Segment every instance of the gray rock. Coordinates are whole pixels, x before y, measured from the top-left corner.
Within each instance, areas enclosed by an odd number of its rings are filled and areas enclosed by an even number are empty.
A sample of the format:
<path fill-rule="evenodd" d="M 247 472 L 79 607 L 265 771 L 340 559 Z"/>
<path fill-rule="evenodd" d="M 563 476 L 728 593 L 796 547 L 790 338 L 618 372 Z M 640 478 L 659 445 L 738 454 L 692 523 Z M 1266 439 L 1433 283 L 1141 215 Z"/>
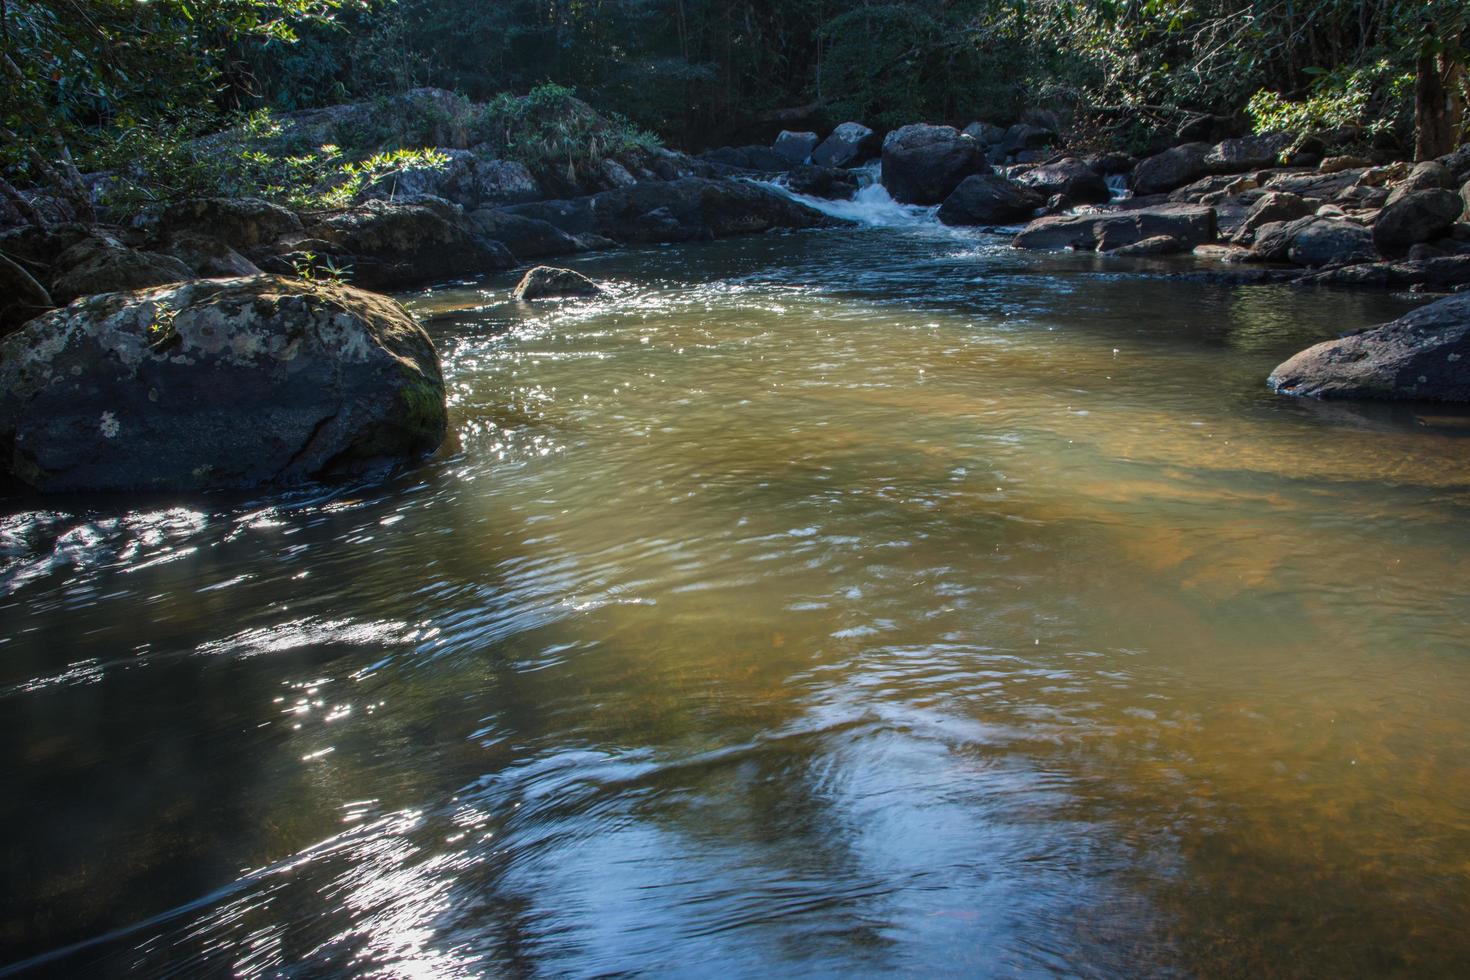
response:
<path fill-rule="evenodd" d="M 267 276 L 199 281 L 138 292 L 96 296 L 38 318 L 0 343 L 0 462 L 11 478 L 37 491 L 197 490 L 282 485 L 358 475 L 434 450 L 445 432 L 444 392 L 438 359 L 427 335 L 398 304 L 388 298 L 349 288 Z"/>
<path fill-rule="evenodd" d="M 940 203 L 968 176 L 987 168 L 980 144 L 951 127 L 916 124 L 895 129 L 885 138 L 882 149 L 882 182 L 894 199 L 900 203 L 929 205 Z"/>
<path fill-rule="evenodd" d="M 1470 296 L 1456 296 L 1426 305 L 1384 326 L 1313 346 L 1282 363 L 1271 373 L 1268 384 L 1278 393 L 1323 398 L 1470 402 Z"/>
<path fill-rule="evenodd" d="M 938 211 L 939 221 L 949 225 L 988 225 L 1007 224 L 1028 219 L 1046 202 L 1036 191 L 994 173 L 982 173 L 966 177 L 945 200 Z"/>
<path fill-rule="evenodd" d="M 1003 143 L 1007 132 L 1004 128 L 985 121 L 976 121 L 963 128 L 962 133 L 974 139 L 983 146 L 987 147 Z"/>
<path fill-rule="evenodd" d="M 794 193 L 820 198 L 844 200 L 851 199 L 859 189 L 859 179 L 850 171 L 835 167 L 825 167 L 810 165 L 793 167 L 787 178 L 787 187 Z"/>
<path fill-rule="evenodd" d="M 109 235 L 99 233 L 83 239 L 64 251 L 56 260 L 55 267 L 58 271 L 50 286 L 51 297 L 60 306 L 82 296 L 137 289 L 196 278 L 194 271 L 173 256 L 131 249 Z"/>
<path fill-rule="evenodd" d="M 513 299 L 528 301 L 547 298 L 584 297 L 600 295 L 605 291 L 596 282 L 573 270 L 546 266 L 539 266 L 529 270 L 514 289 L 512 295 Z"/>
<path fill-rule="evenodd" d="M 1393 186 L 1389 201 L 1393 202 L 1404 195 L 1417 191 L 1438 189 L 1451 190 L 1458 190 L 1459 184 L 1450 170 L 1444 165 L 1436 161 L 1424 161 L 1413 165 L 1407 176 Z"/>
<path fill-rule="evenodd" d="M 1167 234 L 1144 239 L 1109 250 L 1106 254 L 1117 256 L 1150 256 L 1176 254 L 1191 250 L 1184 241 Z"/>
<path fill-rule="evenodd" d="M 1310 267 L 1338 266 L 1372 262 L 1377 256 L 1370 229 L 1345 219 L 1321 217 L 1314 214 L 1289 222 L 1268 222 L 1257 227 L 1251 254 L 1254 261 L 1290 262 Z"/>
<path fill-rule="evenodd" d="M 1295 138 L 1289 133 L 1268 133 L 1259 135 L 1223 140 L 1212 147 L 1204 156 L 1204 163 L 1209 171 L 1220 174 L 1239 173 L 1248 170 L 1279 166 L 1282 154 L 1290 148 Z"/>
<path fill-rule="evenodd" d="M 1168 192 L 1198 180 L 1209 173 L 1209 167 L 1204 160 L 1213 147 L 1204 143 L 1188 143 L 1144 159 L 1135 168 L 1130 183 L 1135 193 L 1141 196 Z"/>
<path fill-rule="evenodd" d="M 1424 189 L 1391 195 L 1374 223 L 1372 233 L 1373 241 L 1379 252 L 1388 258 L 1403 255 L 1415 244 L 1429 241 L 1447 234 L 1463 212 L 1465 204 L 1459 194 L 1443 189 Z"/>
<path fill-rule="evenodd" d="M 1096 204 L 1107 203 L 1111 198 L 1111 192 L 1104 178 L 1080 159 L 1068 157 L 1057 162 L 1030 169 L 1016 178 L 1018 182 L 1032 189 L 1048 200 L 1055 195 L 1061 196 L 1061 207 L 1071 207 L 1082 204 Z"/>
<path fill-rule="evenodd" d="M 184 234 L 193 234 L 215 239 L 237 250 L 246 251 L 303 232 L 302 222 L 295 213 L 281 206 L 259 199 L 247 198 L 212 198 L 183 201 L 168 208 L 162 216 L 161 230 L 168 238 Z"/>
<path fill-rule="evenodd" d="M 382 175 L 361 190 L 355 198 L 357 203 L 376 200 L 403 203 L 421 202 L 426 197 L 439 198 L 469 209 L 535 201 L 545 196 L 539 184 L 526 166 L 518 162 L 498 159 L 485 155 L 491 151 L 486 147 L 475 150 L 439 149 L 444 162 L 407 166 Z"/>
<path fill-rule="evenodd" d="M 722 167 L 764 173 L 773 173 L 787 170 L 790 165 L 789 161 L 770 147 L 754 145 L 738 147 L 724 147 L 708 151 L 700 155 L 698 159 Z"/>
<path fill-rule="evenodd" d="M 845 122 L 836 127 L 833 131 L 811 154 L 811 163 L 823 167 L 848 167 L 857 165 L 874 156 L 880 150 L 880 140 L 873 130 L 857 122 Z"/>
<path fill-rule="evenodd" d="M 1058 141 L 1057 133 L 1051 128 L 1024 121 L 1012 126 L 1007 130 L 999 145 L 1000 151 L 1006 155 L 1016 155 L 1031 151 L 1040 151 L 1055 145 Z"/>
<path fill-rule="evenodd" d="M 1163 204 L 1141 208 L 1120 208 L 1088 214 L 1045 217 L 1031 223 L 1014 241 L 1016 247 L 1031 249 L 1060 249 L 1064 248 L 1112 250 L 1153 237 L 1168 236 L 1177 239 L 1188 249 L 1210 241 L 1216 236 L 1215 209 L 1206 206 L 1179 204 Z"/>
<path fill-rule="evenodd" d="M 1264 194 L 1249 209 L 1240 228 L 1235 237 L 1238 242 L 1249 239 L 1257 229 L 1268 223 L 1281 222 L 1289 222 L 1312 214 L 1310 206 L 1299 196 L 1288 192 L 1271 191 Z"/>
<path fill-rule="evenodd" d="M 493 209 L 479 209 L 467 216 L 471 226 L 479 237 L 499 242 L 519 260 L 524 260 L 577 253 L 584 250 L 581 244 L 572 236 L 546 221 Z"/>
<path fill-rule="evenodd" d="M 818 135 L 813 132 L 804 132 L 782 131 L 771 148 L 790 165 L 806 164 L 819 143 Z"/>
<path fill-rule="evenodd" d="M 197 233 L 182 232 L 173 236 L 165 247 L 165 251 L 185 264 L 200 278 L 230 278 L 260 274 L 261 270 L 255 264 L 227 244 L 215 238 Z"/>
<path fill-rule="evenodd" d="M 459 278 L 511 267 L 516 263 L 512 254 L 499 242 L 476 235 L 459 209 L 425 201 L 409 204 L 392 204 L 381 201 L 369 201 L 350 210 L 325 217 L 307 232 L 328 245 L 333 260 L 352 267 L 351 282 L 370 289 L 399 289 Z"/>

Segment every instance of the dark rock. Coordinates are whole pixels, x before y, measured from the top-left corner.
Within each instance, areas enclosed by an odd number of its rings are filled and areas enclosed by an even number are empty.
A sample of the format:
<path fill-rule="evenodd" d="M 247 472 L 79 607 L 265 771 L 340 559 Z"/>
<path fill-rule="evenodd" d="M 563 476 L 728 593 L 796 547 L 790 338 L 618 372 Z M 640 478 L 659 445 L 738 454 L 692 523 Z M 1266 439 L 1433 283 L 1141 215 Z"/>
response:
<path fill-rule="evenodd" d="M 1088 166 L 1098 173 L 1105 176 L 1130 173 L 1138 163 L 1135 158 L 1125 153 L 1116 152 L 1090 155 L 1084 159 Z"/>
<path fill-rule="evenodd" d="M 1058 162 L 1037 167 L 1019 176 L 1017 181 L 1047 198 L 1058 195 L 1062 198 L 1063 207 L 1070 207 L 1082 204 L 1096 204 L 1107 203 L 1111 198 L 1111 192 L 1104 178 L 1081 160 L 1069 156 Z"/>
<path fill-rule="evenodd" d="M 778 136 L 772 148 L 780 156 L 790 165 L 797 165 L 807 163 L 819 142 L 817 135 L 812 132 L 804 132 L 782 131 Z"/>
<path fill-rule="evenodd" d="M 1170 149 L 1141 161 L 1135 168 L 1130 183 L 1135 193 L 1142 195 L 1168 192 L 1200 179 L 1209 173 L 1209 168 L 1204 159 L 1213 147 L 1204 143 L 1190 143 Z"/>
<path fill-rule="evenodd" d="M 786 158 L 771 148 L 765 146 L 751 145 L 739 147 L 724 147 L 708 151 L 700 155 L 698 159 L 726 167 L 757 172 L 770 173 L 785 171 L 790 165 Z"/>
<path fill-rule="evenodd" d="M 983 146 L 987 147 L 1003 143 L 1007 132 L 1004 128 L 985 121 L 978 121 L 970 124 L 962 130 L 963 134 L 971 137 Z"/>
<path fill-rule="evenodd" d="M 1362 157 L 1347 155 L 1338 155 L 1325 158 L 1316 166 L 1319 172 L 1325 174 L 1334 174 L 1349 170 L 1363 170 L 1372 166 L 1372 161 Z"/>
<path fill-rule="evenodd" d="M 965 178 L 943 203 L 938 211 L 938 220 L 949 225 L 990 225 L 1005 224 L 1029 219 L 1044 202 L 1036 191 L 993 173 L 980 173 Z"/>
<path fill-rule="evenodd" d="M 59 255 L 54 265 L 58 271 L 51 284 L 50 295 L 57 305 L 64 305 L 81 296 L 138 289 L 195 278 L 195 274 L 189 267 L 173 256 L 135 250 L 126 246 L 110 235 L 99 233 L 81 240 Z"/>
<path fill-rule="evenodd" d="M 1407 175 L 1391 189 L 1390 203 L 1399 197 L 1417 191 L 1439 189 L 1458 191 L 1460 184 L 1449 169 L 1438 161 L 1425 161 L 1414 165 Z"/>
<path fill-rule="evenodd" d="M 860 188 L 858 178 L 850 171 L 838 168 L 804 165 L 792 168 L 787 178 L 787 187 L 794 193 L 820 198 L 846 200 L 852 198 Z"/>
<path fill-rule="evenodd" d="M 1293 221 L 1308 216 L 1313 211 L 1300 196 L 1286 192 L 1274 192 L 1266 192 L 1252 205 L 1235 237 L 1237 241 L 1248 239 L 1258 228 L 1268 223 Z"/>
<path fill-rule="evenodd" d="M 1241 127 L 1237 120 L 1224 116 L 1205 114 L 1188 119 L 1178 130 L 1176 136 L 1179 143 L 1188 143 L 1197 142 L 1214 143 L 1239 135 Z"/>
<path fill-rule="evenodd" d="M 188 200 L 172 206 L 163 213 L 161 231 L 168 237 L 189 233 L 215 239 L 237 250 L 248 250 L 303 232 L 302 222 L 295 213 L 280 206 L 260 199 L 248 198 L 215 198 Z"/>
<path fill-rule="evenodd" d="M 1280 164 L 1283 153 L 1293 146 L 1293 135 L 1282 133 L 1270 133 L 1224 140 L 1216 144 L 1205 154 L 1204 162 L 1209 171 L 1220 174 L 1240 173 L 1247 170 L 1273 167 Z"/>
<path fill-rule="evenodd" d="M 1313 171 L 1279 173 L 1270 177 L 1263 186 L 1268 190 L 1283 191 L 1293 193 L 1309 201 L 1325 202 L 1331 200 L 1344 190 L 1356 184 L 1364 172 L 1356 170 L 1348 170 L 1333 174 L 1324 174 Z"/>
<path fill-rule="evenodd" d="M 1215 213 L 1213 208 L 1195 205 L 1164 204 L 1139 208 L 1119 208 L 1087 214 L 1047 217 L 1033 222 L 1013 241 L 1017 247 L 1029 249 L 1057 249 L 1066 248 L 1111 250 L 1153 237 L 1168 236 L 1175 238 L 1188 248 L 1210 241 L 1215 237 Z"/>
<path fill-rule="evenodd" d="M 896 202 L 911 204 L 936 204 L 942 202 L 964 178 L 986 168 L 982 149 L 975 140 L 948 126 L 914 124 L 894 130 L 885 138 L 882 149 L 882 183 Z"/>
<path fill-rule="evenodd" d="M 1454 177 L 1456 183 L 1463 184 L 1470 180 L 1470 143 L 1438 159 L 1437 162 L 1446 168 Z"/>
<path fill-rule="evenodd" d="M 1109 250 L 1106 254 L 1117 256 L 1151 256 L 1177 254 L 1191 249 L 1186 243 L 1172 236 L 1161 235 L 1144 239 Z"/>
<path fill-rule="evenodd" d="M 387 298 L 353 289 L 268 276 L 224 280 L 201 280 L 139 292 L 97 296 L 38 318 L 0 344 L 0 463 L 20 483 L 40 491 L 197 490 L 295 484 L 316 479 L 353 476 L 434 450 L 445 432 L 444 391 L 437 357 L 427 335 L 398 304 Z"/>
<path fill-rule="evenodd" d="M 199 277 L 210 278 L 229 278 L 261 274 L 261 270 L 252 262 L 227 244 L 213 237 L 194 233 L 182 232 L 175 235 L 165 246 L 165 251 L 185 264 Z"/>
<path fill-rule="evenodd" d="M 1314 214 L 1289 222 L 1268 222 L 1256 227 L 1252 256 L 1257 261 L 1286 261 L 1310 267 L 1346 265 L 1370 262 L 1376 257 L 1371 230 L 1348 220 L 1321 217 Z"/>
<path fill-rule="evenodd" d="M 516 263 L 512 254 L 499 242 L 475 235 L 459 210 L 426 201 L 412 204 L 392 204 L 380 201 L 369 201 L 347 211 L 328 216 L 307 231 L 316 238 L 330 244 L 332 259 L 352 265 L 351 282 L 369 289 L 399 289 L 459 278 L 511 267 Z"/>
<path fill-rule="evenodd" d="M 504 246 L 519 260 L 523 260 L 576 253 L 584 250 L 581 244 L 571 235 L 548 222 L 495 209 L 479 209 L 467 216 L 471 227 L 478 236 L 498 242 Z"/>
<path fill-rule="evenodd" d="M 574 236 L 592 233 L 593 225 L 593 198 L 589 196 L 565 200 L 551 200 L 497 209 L 498 213 L 531 219 L 549 224 L 562 231 Z"/>
<path fill-rule="evenodd" d="M 1373 223 L 1372 239 L 1379 252 L 1388 258 L 1403 255 L 1415 244 L 1432 240 L 1448 233 L 1460 216 L 1464 208 L 1464 202 L 1458 194 L 1446 189 L 1414 190 L 1400 196 L 1396 190 Z"/>
<path fill-rule="evenodd" d="M 602 287 L 584 275 L 573 270 L 546 266 L 539 266 L 529 270 L 514 289 L 512 295 L 513 299 L 529 301 L 546 298 L 581 297 L 595 296 L 603 293 Z"/>
<path fill-rule="evenodd" d="M 1024 152 L 1045 150 L 1058 142 L 1057 134 L 1053 129 L 1023 121 L 1012 126 L 1007 130 L 999 145 L 1000 150 L 1007 155 L 1016 155 Z"/>
<path fill-rule="evenodd" d="M 535 201 L 546 196 L 539 183 L 527 167 L 519 162 L 496 159 L 486 154 L 494 152 L 487 147 L 474 150 L 438 149 L 442 162 L 412 164 L 382 175 L 361 190 L 354 199 L 359 203 L 374 200 L 408 203 L 420 202 L 427 198 L 437 198 L 471 209 Z"/>
<path fill-rule="evenodd" d="M 880 151 L 880 140 L 873 130 L 856 122 L 846 122 L 836 127 L 833 131 L 811 154 L 812 164 L 823 167 L 848 167 L 857 165 L 873 157 Z"/>
<path fill-rule="evenodd" d="M 1470 296 L 1456 296 L 1426 305 L 1384 326 L 1311 347 L 1282 363 L 1270 376 L 1269 385 L 1278 393 L 1323 398 L 1465 402 L 1470 400 Z"/>
<path fill-rule="evenodd" d="M 55 306 L 48 292 L 32 274 L 20 264 L 10 259 L 0 252 L 0 337 L 7 335 L 31 319 L 51 309 Z"/>

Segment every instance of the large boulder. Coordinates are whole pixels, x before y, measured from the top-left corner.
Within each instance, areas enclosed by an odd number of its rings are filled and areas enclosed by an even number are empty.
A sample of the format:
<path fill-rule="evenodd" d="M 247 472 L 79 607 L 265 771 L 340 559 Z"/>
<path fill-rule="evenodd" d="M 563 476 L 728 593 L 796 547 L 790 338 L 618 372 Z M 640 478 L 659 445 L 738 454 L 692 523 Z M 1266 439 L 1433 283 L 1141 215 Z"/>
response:
<path fill-rule="evenodd" d="M 845 200 L 853 198 L 859 189 L 859 179 L 850 171 L 839 168 L 810 165 L 793 167 L 787 178 L 787 187 L 794 193 L 820 198 Z"/>
<path fill-rule="evenodd" d="M 767 173 L 783 171 L 789 169 L 791 163 L 783 156 L 770 147 L 757 145 L 738 147 L 724 147 L 708 151 L 700 155 L 698 159 L 716 167 Z"/>
<path fill-rule="evenodd" d="M 1037 250 L 1071 249 L 1086 250 L 1112 250 L 1151 238 L 1166 236 L 1177 240 L 1183 250 L 1214 240 L 1216 229 L 1215 210 L 1206 206 L 1183 204 L 1164 204 L 1149 207 L 1116 209 L 1088 214 L 1049 216 L 1033 222 L 1014 239 L 1015 247 Z"/>
<path fill-rule="evenodd" d="M 1095 204 L 1106 203 L 1111 199 L 1111 192 L 1104 177 L 1081 160 L 1073 157 L 1067 157 L 1057 162 L 1033 168 L 1016 177 L 1017 182 L 1031 188 L 1045 199 L 1060 198 L 1059 204 L 1065 208 L 1083 204 Z"/>
<path fill-rule="evenodd" d="M 544 220 L 573 235 L 593 234 L 622 243 L 676 242 L 762 232 L 777 228 L 798 229 L 841 226 L 847 224 L 765 187 L 744 181 L 688 177 L 671 181 L 642 183 L 575 200 L 540 202 L 508 209 L 511 213 Z"/>
<path fill-rule="evenodd" d="M 1347 219 L 1313 214 L 1291 221 L 1268 222 L 1257 226 L 1251 253 L 1252 261 L 1287 262 L 1315 268 L 1356 264 L 1374 261 L 1378 257 L 1369 228 Z"/>
<path fill-rule="evenodd" d="M 355 199 L 358 203 L 373 200 L 413 203 L 428 197 L 444 199 L 470 210 L 538 200 L 545 195 L 527 166 L 518 162 L 492 158 L 470 150 L 440 149 L 436 162 L 416 162 L 381 175 L 358 192 Z"/>
<path fill-rule="evenodd" d="M 585 250 L 576 238 L 546 221 L 493 209 L 479 209 L 467 216 L 471 227 L 478 236 L 500 242 L 519 260 L 570 254 Z"/>
<path fill-rule="evenodd" d="M 1458 183 L 1449 168 L 1437 161 L 1424 161 L 1414 165 L 1407 175 L 1393 186 L 1390 202 L 1401 196 L 1417 191 L 1437 189 L 1454 190 L 1458 188 Z"/>
<path fill-rule="evenodd" d="M 1006 129 L 994 124 L 983 121 L 977 121 L 968 125 L 962 130 L 963 134 L 972 137 L 984 147 L 994 146 L 1003 142 L 1007 133 Z"/>
<path fill-rule="evenodd" d="M 517 300 L 531 301 L 544 298 L 589 297 L 603 294 L 603 289 L 597 283 L 584 275 L 573 270 L 547 266 L 538 266 L 528 271 L 513 290 L 512 297 Z"/>
<path fill-rule="evenodd" d="M 1205 158 L 1213 148 L 1206 143 L 1188 143 L 1144 159 L 1135 167 L 1130 184 L 1135 194 L 1142 196 L 1165 193 L 1194 182 L 1207 175 L 1210 170 Z"/>
<path fill-rule="evenodd" d="M 981 173 L 966 177 L 945 200 L 938 211 L 938 220 L 947 225 L 1002 225 L 1029 219 L 1046 201 L 1036 191 L 994 173 Z"/>
<path fill-rule="evenodd" d="M 295 213 L 281 206 L 256 198 L 208 198 L 187 200 L 169 207 L 162 216 L 161 230 L 169 237 L 190 233 L 213 238 L 237 250 L 245 251 L 303 232 L 302 222 Z"/>
<path fill-rule="evenodd" d="M 1449 190 L 1437 188 L 1411 191 L 1402 195 L 1392 195 L 1377 217 L 1372 230 L 1373 241 L 1379 252 L 1388 257 L 1395 257 L 1406 254 L 1413 245 L 1433 240 L 1448 233 L 1463 211 L 1465 203 L 1459 194 Z"/>
<path fill-rule="evenodd" d="M 876 154 L 881 146 L 878 137 L 873 130 L 857 122 L 846 122 L 837 126 L 829 136 L 811 152 L 812 164 L 825 167 L 849 167 L 862 163 Z"/>
<path fill-rule="evenodd" d="M 437 448 L 445 432 L 444 391 L 438 358 L 427 335 L 394 300 L 354 289 L 263 275 L 229 280 L 204 280 L 135 292 L 96 296 L 40 317 L 0 343 L 0 466 L 14 481 L 37 491 L 195 490 L 283 485 L 359 475 Z"/>
<path fill-rule="evenodd" d="M 226 243 L 214 237 L 196 233 L 182 232 L 174 235 L 164 246 L 164 251 L 185 264 L 200 278 L 231 278 L 258 274 L 262 271 L 251 261 Z"/>
<path fill-rule="evenodd" d="M 51 298 L 61 306 L 81 296 L 136 289 L 195 278 L 195 272 L 174 256 L 131 249 L 106 233 L 97 233 L 83 239 L 62 252 L 55 262 L 56 273 L 50 287 Z"/>
<path fill-rule="evenodd" d="M 1311 347 L 1284 362 L 1270 374 L 1269 385 L 1279 393 L 1322 398 L 1409 400 L 1470 402 L 1470 295 L 1451 297 L 1420 308 L 1389 324 Z"/>
<path fill-rule="evenodd" d="M 996 150 L 1001 156 L 1013 156 L 1030 152 L 1045 150 L 1058 142 L 1058 136 L 1053 128 L 1024 121 L 1012 126 L 1006 130 Z"/>
<path fill-rule="evenodd" d="M 1223 140 L 1212 147 L 1204 156 L 1204 163 L 1208 171 L 1219 174 L 1230 174 L 1280 165 L 1283 154 L 1293 146 L 1294 136 L 1284 133 L 1267 133 L 1258 135 Z"/>
<path fill-rule="evenodd" d="M 882 182 L 892 198 L 900 203 L 929 205 L 941 203 L 964 178 L 987 167 L 980 144 L 952 127 L 923 124 L 913 124 L 894 130 L 885 138 L 882 149 Z"/>
<path fill-rule="evenodd" d="M 782 130 L 771 148 L 790 165 L 800 165 L 809 161 L 818 144 L 818 136 L 813 132 L 796 132 Z"/>
<path fill-rule="evenodd" d="M 1312 209 L 1300 196 L 1287 192 L 1272 191 L 1261 195 L 1250 207 L 1236 232 L 1235 237 L 1237 241 L 1244 241 L 1253 236 L 1256 229 L 1273 222 L 1290 222 L 1312 214 Z"/>
<path fill-rule="evenodd" d="M 500 242 L 475 235 L 460 210 L 437 203 L 396 204 L 380 201 L 369 201 L 352 209 L 325 217 L 307 231 L 325 245 L 333 259 L 351 266 L 352 283 L 370 289 L 399 289 L 470 276 L 514 266 L 515 258 Z"/>

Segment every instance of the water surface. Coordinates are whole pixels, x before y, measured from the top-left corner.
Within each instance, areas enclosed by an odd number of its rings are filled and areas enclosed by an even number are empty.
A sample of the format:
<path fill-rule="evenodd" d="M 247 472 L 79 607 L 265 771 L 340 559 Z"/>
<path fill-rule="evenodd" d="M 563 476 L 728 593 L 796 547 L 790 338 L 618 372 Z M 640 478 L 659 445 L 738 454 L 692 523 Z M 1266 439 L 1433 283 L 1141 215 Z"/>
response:
<path fill-rule="evenodd" d="M 612 285 L 609 298 L 528 307 L 508 301 L 513 275 L 410 297 L 444 355 L 451 392 L 451 442 L 436 458 L 386 484 L 256 497 L 10 500 L 0 521 L 0 832 L 0 959 L 29 976 L 451 977 L 587 974 L 1464 975 L 1470 968 L 1470 520 L 1470 456 L 1464 421 L 1440 410 L 1332 406 L 1275 398 L 1262 384 L 1270 368 L 1303 345 L 1405 310 L 1390 296 L 1178 280 L 1183 263 L 1019 254 L 995 239 L 916 224 L 588 255 L 572 264 Z"/>

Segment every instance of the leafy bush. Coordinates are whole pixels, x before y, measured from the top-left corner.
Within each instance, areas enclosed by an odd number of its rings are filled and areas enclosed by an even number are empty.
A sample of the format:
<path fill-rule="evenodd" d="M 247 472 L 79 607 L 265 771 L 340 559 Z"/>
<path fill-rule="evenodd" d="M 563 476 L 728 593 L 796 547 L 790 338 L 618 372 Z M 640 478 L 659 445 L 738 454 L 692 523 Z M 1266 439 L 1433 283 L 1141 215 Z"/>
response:
<path fill-rule="evenodd" d="M 505 157 L 524 163 L 537 176 L 562 176 L 575 184 L 579 173 L 610 156 L 615 156 L 637 149 L 651 149 L 660 145 L 658 138 L 617 115 L 601 116 L 576 97 L 571 88 L 551 83 L 536 86 L 527 96 L 499 95 L 484 107 L 482 122 L 490 140 Z"/>

